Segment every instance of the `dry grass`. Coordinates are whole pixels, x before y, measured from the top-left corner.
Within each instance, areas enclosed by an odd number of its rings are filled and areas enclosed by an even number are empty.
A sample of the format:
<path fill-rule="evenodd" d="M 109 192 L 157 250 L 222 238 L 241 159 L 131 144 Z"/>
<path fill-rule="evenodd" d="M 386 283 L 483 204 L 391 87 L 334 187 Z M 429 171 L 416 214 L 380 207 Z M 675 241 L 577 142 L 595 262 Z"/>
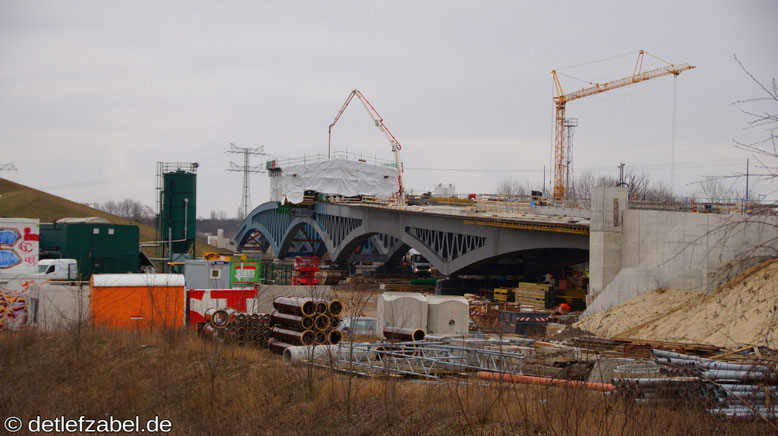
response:
<path fill-rule="evenodd" d="M 39 415 L 43 417 L 112 417 L 149 419 L 158 416 L 172 421 L 174 434 L 198 435 L 213 434 L 347 434 L 438 435 L 461 434 L 767 434 L 771 429 L 762 422 L 718 420 L 693 407 L 634 407 L 601 394 L 532 386 L 484 384 L 469 378 L 450 378 L 448 383 L 418 383 L 397 379 L 353 378 L 351 416 L 346 415 L 345 393 L 348 377 L 318 368 L 312 389 L 306 389 L 306 368 L 285 366 L 280 358 L 264 350 L 238 348 L 202 341 L 190 334 L 115 333 L 91 330 L 82 340 L 79 353 L 68 335 L 39 336 L 33 333 L 0 333 L 0 417 L 15 415 L 25 420 Z M 209 368 L 216 368 L 213 386 Z"/>

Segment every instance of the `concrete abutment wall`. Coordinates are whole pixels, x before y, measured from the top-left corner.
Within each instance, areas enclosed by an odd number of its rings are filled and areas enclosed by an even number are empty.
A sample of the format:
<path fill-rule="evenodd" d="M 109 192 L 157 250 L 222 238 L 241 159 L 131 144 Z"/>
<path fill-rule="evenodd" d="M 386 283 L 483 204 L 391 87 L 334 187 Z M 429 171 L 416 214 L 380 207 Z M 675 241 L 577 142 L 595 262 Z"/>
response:
<path fill-rule="evenodd" d="M 590 238 L 590 282 L 587 315 L 605 309 L 647 291 L 665 287 L 681 289 L 711 291 L 730 278 L 764 258 L 775 255 L 778 249 L 778 218 L 769 216 L 751 216 L 641 210 L 628 210 L 627 205 L 627 187 L 594 188 L 592 196 L 592 220 Z"/>

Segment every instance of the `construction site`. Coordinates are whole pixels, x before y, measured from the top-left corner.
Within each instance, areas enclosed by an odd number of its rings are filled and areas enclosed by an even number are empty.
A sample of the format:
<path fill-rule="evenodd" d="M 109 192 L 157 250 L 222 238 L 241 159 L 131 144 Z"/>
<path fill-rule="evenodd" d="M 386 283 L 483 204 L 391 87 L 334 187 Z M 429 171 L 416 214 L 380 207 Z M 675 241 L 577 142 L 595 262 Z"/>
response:
<path fill-rule="evenodd" d="M 176 434 L 777 434 L 778 424 L 778 209 L 773 201 L 742 196 L 731 200 L 674 195 L 653 197 L 640 192 L 619 161 L 616 181 L 584 187 L 574 171 L 574 130 L 583 129 L 569 109 L 581 100 L 640 84 L 695 74 L 695 65 L 668 62 L 641 49 L 629 55 L 633 68 L 578 87 L 562 69 L 551 71 L 553 115 L 552 166 L 528 192 L 471 193 L 469 188 L 441 182 L 424 191 L 410 188 L 405 169 L 429 164 L 404 160 L 404 148 L 374 104 L 388 98 L 352 89 L 328 126 L 327 145 L 290 158 L 270 147 L 222 146 L 219 152 L 241 159 L 224 169 L 243 177 L 236 228 L 220 228 L 216 235 L 199 232 L 198 204 L 212 200 L 197 191 L 215 177 L 183 152 L 179 161 L 148 160 L 147 183 L 155 201 L 152 225 L 112 214 L 11 181 L 18 167 L 5 163 L 0 187 L 0 414 L 7 432 L 36 433 L 49 423 L 56 433 L 92 432 L 74 424 L 86 417 L 102 432 L 116 432 L 106 417 L 139 418 L 127 432 L 167 432 L 147 423 L 164 418 Z M 373 154 L 338 149 L 343 115 L 364 110 L 383 138 Z M 254 207 L 251 184 L 266 176 L 267 200 Z"/>

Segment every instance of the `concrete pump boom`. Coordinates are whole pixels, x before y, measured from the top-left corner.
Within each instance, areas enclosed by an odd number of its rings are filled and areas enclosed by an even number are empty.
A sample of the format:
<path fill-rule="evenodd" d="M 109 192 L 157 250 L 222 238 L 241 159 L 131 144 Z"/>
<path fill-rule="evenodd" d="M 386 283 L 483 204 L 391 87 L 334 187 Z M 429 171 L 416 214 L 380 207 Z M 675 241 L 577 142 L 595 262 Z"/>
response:
<path fill-rule="evenodd" d="M 403 165 L 400 154 L 401 145 L 385 125 L 381 116 L 358 89 L 353 89 L 350 94 L 330 125 L 329 124 L 328 156 L 329 158 L 331 147 L 331 137 L 332 129 L 338 121 L 355 95 L 360 101 L 373 120 L 376 126 L 385 134 L 391 145 L 398 171 L 398 182 L 399 188 L 397 194 L 398 198 L 404 198 L 403 171 L 404 173 Z"/>

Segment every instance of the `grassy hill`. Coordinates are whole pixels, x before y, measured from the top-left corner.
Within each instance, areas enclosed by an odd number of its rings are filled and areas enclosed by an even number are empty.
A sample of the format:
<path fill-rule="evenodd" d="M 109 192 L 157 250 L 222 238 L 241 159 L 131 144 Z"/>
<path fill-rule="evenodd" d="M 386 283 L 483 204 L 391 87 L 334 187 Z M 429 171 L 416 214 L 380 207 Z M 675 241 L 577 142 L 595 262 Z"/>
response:
<path fill-rule="evenodd" d="M 100 210 L 10 181 L 6 179 L 0 178 L 0 217 L 11 218 L 37 218 L 43 223 L 55 221 L 62 218 L 71 217 L 102 217 L 115 224 L 127 224 L 139 226 L 140 241 L 153 241 L 157 235 L 154 227 L 135 221 L 110 214 Z M 205 241 L 198 240 L 196 248 L 198 256 L 204 251 L 219 251 L 218 248 L 205 244 Z"/>

